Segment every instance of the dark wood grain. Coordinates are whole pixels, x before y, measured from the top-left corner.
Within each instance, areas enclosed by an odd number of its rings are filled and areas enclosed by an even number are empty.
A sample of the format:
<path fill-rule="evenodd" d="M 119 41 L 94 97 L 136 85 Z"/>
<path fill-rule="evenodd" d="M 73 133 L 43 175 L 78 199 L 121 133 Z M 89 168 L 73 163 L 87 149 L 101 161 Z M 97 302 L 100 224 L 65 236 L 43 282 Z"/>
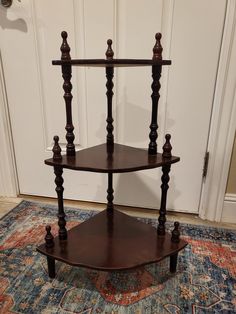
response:
<path fill-rule="evenodd" d="M 86 221 L 68 231 L 68 240 L 62 242 L 57 238 L 54 239 L 55 244 L 52 249 L 47 249 L 45 244 L 38 247 L 38 251 L 46 255 L 74 266 L 80 266 L 103 270 L 124 270 L 159 261 L 166 257 L 174 254 L 185 247 L 188 243 L 181 239 L 179 243 L 172 243 L 170 234 L 166 233 L 165 237 L 158 236 L 155 228 L 149 225 L 139 221 L 135 218 L 122 213 L 114 209 L 112 212 L 105 210 Z"/>
<path fill-rule="evenodd" d="M 53 158 L 45 160 L 45 164 L 52 166 L 61 166 L 62 168 L 66 168 L 76 170 L 81 170 L 95 172 L 107 173 L 109 172 L 118 173 L 142 170 L 160 167 L 166 164 L 170 164 L 178 162 L 181 158 L 173 156 L 167 160 L 162 157 L 162 154 L 157 153 L 156 155 L 149 155 L 147 149 L 141 149 L 115 143 L 114 145 L 103 144 L 82 150 L 78 151 L 75 156 L 70 156 L 62 155 L 62 161 L 54 161 Z"/>
<path fill-rule="evenodd" d="M 99 67 L 108 67 L 112 66 L 117 67 L 131 67 L 142 66 L 163 65 L 169 65 L 171 64 L 171 60 L 166 60 L 138 59 L 114 59 L 110 60 L 102 59 L 73 59 L 68 61 L 60 60 L 53 60 L 52 63 L 54 65 L 63 65 L 67 64 L 77 66 Z"/>

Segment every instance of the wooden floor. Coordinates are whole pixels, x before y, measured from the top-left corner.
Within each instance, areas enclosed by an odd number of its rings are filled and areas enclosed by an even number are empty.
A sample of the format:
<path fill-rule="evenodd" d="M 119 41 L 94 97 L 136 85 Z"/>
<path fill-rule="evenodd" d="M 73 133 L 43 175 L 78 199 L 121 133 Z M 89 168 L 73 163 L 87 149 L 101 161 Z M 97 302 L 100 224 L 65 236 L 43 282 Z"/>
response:
<path fill-rule="evenodd" d="M 168 212 L 167 219 L 171 221 L 177 220 L 181 222 L 193 224 L 212 226 L 224 228 L 236 229 L 236 224 L 228 223 L 216 223 L 205 220 L 200 219 L 196 214 L 189 214 L 172 212 Z M 23 200 L 25 200 L 50 204 L 57 204 L 57 200 L 53 198 L 49 198 L 32 196 L 21 195 L 20 197 L 14 198 L 10 198 L 0 197 L 0 218 L 2 217 Z M 121 206 L 115 206 L 120 210 L 125 213 L 127 213 L 132 216 L 136 216 L 140 217 L 151 218 L 157 217 L 157 213 L 153 210 L 146 209 L 142 208 Z M 100 211 L 104 209 L 104 204 L 95 203 L 69 200 L 65 200 L 65 206 L 76 207 L 82 209 L 91 209 Z"/>

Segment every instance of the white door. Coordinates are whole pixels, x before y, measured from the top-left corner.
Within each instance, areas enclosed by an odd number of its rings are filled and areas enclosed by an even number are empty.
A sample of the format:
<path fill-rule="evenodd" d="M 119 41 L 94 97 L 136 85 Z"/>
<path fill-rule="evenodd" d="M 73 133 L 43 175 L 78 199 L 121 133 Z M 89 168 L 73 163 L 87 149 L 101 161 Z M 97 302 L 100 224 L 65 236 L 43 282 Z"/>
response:
<path fill-rule="evenodd" d="M 24 0 L 20 2 L 13 0 L 13 5 L 7 9 L 0 5 L 0 33 L 1 53 L 4 70 L 19 184 L 21 194 L 55 196 L 53 168 L 44 165 L 43 160 L 52 156 L 51 152 L 53 135 L 58 134 L 65 148 L 65 107 L 63 99 L 62 81 L 60 68 L 51 66 L 51 60 L 60 58 L 61 31 L 66 30 L 69 35 L 68 41 L 71 47 L 71 56 L 77 58 L 103 58 L 106 50 L 106 39 L 113 38 L 116 58 L 151 58 L 155 32 L 162 31 L 163 57 L 172 59 L 172 66 L 163 70 L 161 96 L 159 108 L 159 130 L 158 145 L 161 150 L 165 133 L 172 133 L 173 154 L 181 156 L 181 162 L 173 165 L 169 191 L 168 208 L 175 210 L 196 213 L 198 209 L 201 191 L 203 162 L 206 149 L 223 28 L 226 5 L 226 0 L 164 0 L 97 1 L 85 0 L 64 1 L 60 0 Z M 146 68 L 117 69 L 115 79 L 114 116 L 115 138 L 116 142 L 139 147 L 147 147 L 151 112 L 151 68 Z M 73 69 L 73 119 L 75 130 L 77 149 L 82 149 L 105 141 L 106 112 L 105 81 L 104 69 L 97 68 Z M 158 208 L 160 197 L 159 189 L 161 171 L 157 169 L 131 173 L 115 175 L 115 203 L 153 208 Z M 107 178 L 105 174 L 65 171 L 64 177 L 65 198 L 105 202 Z"/>

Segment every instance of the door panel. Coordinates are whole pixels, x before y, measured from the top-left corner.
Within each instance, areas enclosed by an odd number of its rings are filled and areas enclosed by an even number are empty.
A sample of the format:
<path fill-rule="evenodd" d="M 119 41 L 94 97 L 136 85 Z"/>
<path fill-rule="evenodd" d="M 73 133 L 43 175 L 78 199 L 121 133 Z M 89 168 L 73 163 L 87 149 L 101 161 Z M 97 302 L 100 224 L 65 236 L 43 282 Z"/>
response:
<path fill-rule="evenodd" d="M 20 193 L 55 197 L 53 169 L 44 165 L 43 160 L 51 156 L 52 141 L 53 135 L 58 134 L 64 150 L 65 147 L 65 107 L 63 97 L 61 69 L 51 65 L 51 60 L 60 58 L 61 30 L 68 31 L 72 57 L 81 58 L 103 58 L 106 50 L 106 40 L 112 37 L 115 56 L 121 58 L 151 58 L 155 32 L 161 31 L 163 35 L 163 57 L 172 59 L 173 64 L 163 69 L 161 96 L 159 108 L 159 127 L 158 148 L 161 152 L 165 132 L 172 134 L 173 154 L 181 156 L 181 162 L 173 166 L 171 178 L 168 207 L 174 210 L 190 212 L 197 212 L 201 189 L 203 160 L 207 142 L 221 40 L 224 23 L 226 1 L 218 0 L 202 1 L 186 0 L 114 1 L 103 0 L 98 3 L 93 1 L 33 0 L 25 0 L 20 3 L 14 1 L 12 7 L 8 9 L 0 7 L 0 23 L 1 51 L 3 60 L 20 188 Z M 151 112 L 151 68 L 138 68 L 124 69 L 120 68 L 115 70 L 114 87 L 114 135 L 117 142 L 140 147 L 147 147 Z M 76 149 L 82 149 L 105 141 L 106 131 L 106 106 L 104 69 L 88 68 L 73 68 L 73 117 L 76 139 Z M 159 188 L 161 171 L 156 169 L 134 173 L 115 175 L 115 203 L 154 208 L 159 206 L 160 195 Z M 107 178 L 105 174 L 65 171 L 65 198 L 106 202 Z"/>
<path fill-rule="evenodd" d="M 206 152 L 210 119 L 214 95 L 214 91 L 219 57 L 226 5 L 226 1 L 188 1 L 182 0 L 176 2 L 173 19 L 173 25 L 171 47 L 171 58 L 174 62 L 170 68 L 167 100 L 166 113 L 166 128 L 173 136 L 173 144 L 175 148 L 175 152 L 181 156 L 181 164 L 185 166 L 185 171 L 180 164 L 172 169 L 173 179 L 176 183 L 176 190 L 170 195 L 169 202 L 169 206 L 175 203 L 177 207 L 181 206 L 182 198 L 184 201 L 184 208 L 188 208 L 193 201 L 196 209 L 199 203 L 202 180 L 203 157 Z M 182 121 L 180 128 L 178 121 Z M 188 14 L 191 10 L 192 14 Z M 180 176 L 183 180 L 179 180 Z"/>

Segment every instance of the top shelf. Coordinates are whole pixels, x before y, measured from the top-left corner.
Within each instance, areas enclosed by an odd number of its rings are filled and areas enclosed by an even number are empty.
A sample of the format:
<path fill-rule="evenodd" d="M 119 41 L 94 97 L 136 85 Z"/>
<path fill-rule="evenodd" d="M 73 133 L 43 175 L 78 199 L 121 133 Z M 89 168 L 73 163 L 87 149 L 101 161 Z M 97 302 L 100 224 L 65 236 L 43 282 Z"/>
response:
<path fill-rule="evenodd" d="M 161 33 L 156 33 L 155 37 L 156 41 L 154 46 L 152 50 L 153 54 L 152 59 L 114 59 L 114 52 L 112 48 L 112 40 L 110 39 L 107 40 L 107 49 L 105 55 L 107 59 L 71 59 L 70 52 L 70 47 L 67 41 L 68 34 L 64 30 L 61 34 L 62 38 L 61 53 L 61 60 L 53 60 L 52 63 L 54 65 L 73 65 L 77 66 L 98 67 L 127 67 L 150 66 L 156 66 L 160 67 L 164 65 L 170 65 L 172 60 L 162 60 L 162 51 L 163 49 L 160 41 L 162 36 Z"/>
<path fill-rule="evenodd" d="M 98 67 L 129 67 L 148 66 L 158 66 L 169 65 L 171 64 L 171 60 L 163 60 L 141 59 L 113 59 L 109 60 L 105 59 L 74 59 L 70 60 L 53 60 L 52 63 L 54 65 L 73 65 L 77 66 Z"/>

